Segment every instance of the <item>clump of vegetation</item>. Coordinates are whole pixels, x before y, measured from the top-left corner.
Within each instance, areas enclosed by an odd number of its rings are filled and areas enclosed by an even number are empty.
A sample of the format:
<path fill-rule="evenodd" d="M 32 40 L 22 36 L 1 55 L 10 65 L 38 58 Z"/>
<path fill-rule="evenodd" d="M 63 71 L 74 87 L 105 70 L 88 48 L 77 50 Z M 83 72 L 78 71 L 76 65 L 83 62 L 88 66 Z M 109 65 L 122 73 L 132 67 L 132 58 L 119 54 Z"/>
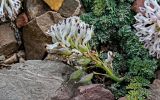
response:
<path fill-rule="evenodd" d="M 114 71 L 121 75 L 125 75 L 125 80 L 121 83 L 115 83 L 109 86 L 108 86 L 113 92 L 117 98 L 123 96 L 127 96 L 129 100 L 145 100 L 149 94 L 148 88 L 152 78 L 154 78 L 154 73 L 157 67 L 157 60 L 151 57 L 150 57 L 148 52 L 139 41 L 139 39 L 135 34 L 134 28 L 132 26 L 135 22 L 134 17 L 135 13 L 131 11 L 131 4 L 132 4 L 134 0 L 92 0 L 94 1 L 88 0 L 81 0 L 84 5 L 86 9 L 86 13 L 81 16 L 81 19 L 85 21 L 87 23 L 92 24 L 95 28 L 95 35 L 92 40 L 91 44 L 93 48 L 99 48 L 102 46 L 108 47 L 106 51 L 111 50 L 115 52 L 117 52 L 115 58 L 113 62 L 113 67 Z M 103 51 L 102 55 L 105 58 L 103 55 L 104 53 L 105 55 L 105 51 Z M 99 49 L 101 53 L 101 51 L 103 49 Z"/>
<path fill-rule="evenodd" d="M 57 54 L 64 57 L 65 58 L 69 61 L 77 62 L 79 66 L 78 68 L 77 66 L 78 71 L 75 72 L 71 75 L 71 79 L 75 79 L 80 78 L 83 72 L 81 71 L 87 71 L 87 67 L 89 67 L 89 64 L 93 64 L 96 68 L 100 68 L 101 69 L 106 73 L 102 74 L 106 77 L 108 77 L 117 82 L 119 82 L 123 80 L 123 78 L 118 78 L 114 73 L 112 69 L 113 54 L 110 50 L 108 53 L 108 55 L 107 59 L 103 60 L 102 61 L 99 57 L 99 53 L 95 51 L 92 51 L 90 46 L 89 43 L 88 43 L 91 38 L 93 34 L 93 28 L 91 25 L 87 24 L 80 20 L 80 19 L 81 18 L 73 16 L 75 17 L 72 17 L 65 19 L 57 24 L 54 25 L 48 30 L 47 34 L 49 34 L 52 38 L 52 42 L 54 43 L 46 46 L 48 47 L 46 47 L 49 53 Z M 90 83 L 92 78 L 94 74 L 100 74 L 102 73 L 93 72 L 92 73 L 81 78 L 80 82 L 83 83 Z"/>

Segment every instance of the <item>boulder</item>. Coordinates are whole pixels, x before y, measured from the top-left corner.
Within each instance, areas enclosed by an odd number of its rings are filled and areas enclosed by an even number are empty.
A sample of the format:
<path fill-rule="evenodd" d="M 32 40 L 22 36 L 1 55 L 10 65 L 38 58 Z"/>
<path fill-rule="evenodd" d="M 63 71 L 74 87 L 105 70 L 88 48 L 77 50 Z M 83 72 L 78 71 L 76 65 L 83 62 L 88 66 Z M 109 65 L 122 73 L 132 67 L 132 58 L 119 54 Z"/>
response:
<path fill-rule="evenodd" d="M 14 30 L 12 30 L 9 23 L 5 23 L 1 25 L 0 26 L 0 55 L 3 55 L 8 56 L 18 51 L 18 45 L 15 37 Z"/>
<path fill-rule="evenodd" d="M 90 85 L 85 86 L 81 86 L 78 88 L 78 92 L 77 92 L 75 97 L 71 99 L 74 100 L 114 100 L 114 97 L 112 93 L 107 89 L 105 89 L 103 85 L 99 84 L 92 84 Z"/>
<path fill-rule="evenodd" d="M 38 17 L 37 17 L 29 22 L 23 29 L 23 33 L 22 38 L 24 42 L 25 51 L 26 55 L 26 59 L 43 59 L 45 57 L 46 53 L 46 47 L 45 49 L 46 44 L 48 44 L 52 42 L 51 37 L 47 36 L 46 33 L 47 31 L 50 27 L 52 25 L 59 22 L 59 21 L 63 19 L 63 17 L 61 17 L 59 13 L 54 12 L 50 11 L 49 11 L 44 14 Z"/>
<path fill-rule="evenodd" d="M 51 100 L 52 97 L 55 96 L 56 92 L 68 78 L 70 74 L 71 72 L 72 74 L 72 69 L 68 66 L 62 63 L 53 61 L 45 61 L 35 60 L 31 60 L 23 63 L 19 63 L 11 65 L 11 70 L 5 69 L 0 70 L 0 99 L 3 100 Z"/>
<path fill-rule="evenodd" d="M 44 0 L 24 0 L 24 3 L 27 15 L 28 15 L 29 19 L 30 20 L 34 19 L 34 18 L 39 16 L 50 10 L 50 8 L 42 1 Z"/>
<path fill-rule="evenodd" d="M 150 90 L 151 94 L 149 98 L 149 100 L 160 100 L 160 80 L 159 79 L 155 79 L 154 81 L 150 86 Z"/>
<path fill-rule="evenodd" d="M 64 1 L 61 7 L 58 12 L 64 17 L 67 17 L 79 15 L 81 11 L 81 4 L 80 0 L 64 0 Z"/>

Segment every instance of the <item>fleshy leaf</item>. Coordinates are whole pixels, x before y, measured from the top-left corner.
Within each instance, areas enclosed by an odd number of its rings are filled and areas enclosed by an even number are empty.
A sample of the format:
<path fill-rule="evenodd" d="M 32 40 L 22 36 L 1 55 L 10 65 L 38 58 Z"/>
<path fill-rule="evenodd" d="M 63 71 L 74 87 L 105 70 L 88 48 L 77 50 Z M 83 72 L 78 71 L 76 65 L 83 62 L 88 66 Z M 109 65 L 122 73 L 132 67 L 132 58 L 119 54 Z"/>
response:
<path fill-rule="evenodd" d="M 83 76 L 79 82 L 80 83 L 86 84 L 91 83 L 91 79 L 92 79 L 94 74 L 92 73 L 90 74 L 86 74 L 88 75 Z"/>
<path fill-rule="evenodd" d="M 78 70 L 77 70 L 70 75 L 70 80 L 78 80 L 84 75 L 84 71 L 80 69 Z"/>

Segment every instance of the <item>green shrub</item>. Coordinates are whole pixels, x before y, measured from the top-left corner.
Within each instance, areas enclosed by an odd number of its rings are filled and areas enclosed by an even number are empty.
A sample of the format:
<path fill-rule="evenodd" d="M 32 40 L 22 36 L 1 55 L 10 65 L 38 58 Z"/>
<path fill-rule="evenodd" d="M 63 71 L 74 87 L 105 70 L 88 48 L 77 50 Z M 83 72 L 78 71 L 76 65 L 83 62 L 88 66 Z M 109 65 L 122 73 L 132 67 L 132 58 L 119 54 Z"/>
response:
<path fill-rule="evenodd" d="M 87 0 L 82 0 L 85 7 L 87 11 L 85 14 L 81 15 L 81 19 L 85 21 L 87 23 L 94 25 L 95 29 L 95 37 L 92 38 L 91 44 L 93 48 L 98 48 L 105 44 L 109 46 L 108 50 L 112 50 L 116 52 L 116 57 L 113 62 L 114 70 L 117 74 L 124 75 L 127 79 L 123 82 L 126 84 L 119 83 L 115 83 L 110 86 L 110 88 L 113 92 L 117 98 L 121 96 L 127 96 L 129 100 L 145 100 L 149 93 L 147 89 L 149 88 L 149 84 L 152 78 L 154 78 L 154 71 L 156 70 L 157 66 L 157 60 L 151 57 L 148 53 L 148 52 L 139 41 L 137 36 L 135 35 L 134 28 L 133 30 L 132 26 L 134 23 L 134 17 L 135 13 L 131 11 L 131 4 L 132 4 L 134 0 L 105 0 L 105 3 L 102 4 L 103 0 L 95 0 L 87 2 L 83 2 Z"/>

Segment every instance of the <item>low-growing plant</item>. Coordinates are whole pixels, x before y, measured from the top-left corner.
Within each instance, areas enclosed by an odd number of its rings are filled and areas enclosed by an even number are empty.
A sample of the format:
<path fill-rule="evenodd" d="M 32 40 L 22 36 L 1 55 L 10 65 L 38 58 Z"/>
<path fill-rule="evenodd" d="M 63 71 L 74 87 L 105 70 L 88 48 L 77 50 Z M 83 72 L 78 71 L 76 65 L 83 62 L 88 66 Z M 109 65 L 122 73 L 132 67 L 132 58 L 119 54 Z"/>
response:
<path fill-rule="evenodd" d="M 115 72 L 123 76 L 125 76 L 125 80 L 121 83 L 114 83 L 106 87 L 109 87 L 115 95 L 117 99 L 122 96 L 126 96 L 129 100 L 146 100 L 149 94 L 148 88 L 151 81 L 154 77 L 154 73 L 157 67 L 157 60 L 153 58 L 149 55 L 148 50 L 144 48 L 143 43 L 139 42 L 139 38 L 135 35 L 136 32 L 132 26 L 135 22 L 135 21 L 134 17 L 135 13 L 131 11 L 131 4 L 132 4 L 134 0 L 106 0 L 106 2 L 102 7 L 99 12 L 103 12 L 100 16 L 93 10 L 99 11 L 93 7 L 96 7 L 100 5 L 93 2 L 98 1 L 100 0 L 93 0 L 92 4 L 90 1 L 90 3 L 94 9 L 89 9 L 85 14 L 81 15 L 81 19 L 88 23 L 93 25 L 95 28 L 95 35 L 92 40 L 90 45 L 94 48 L 98 48 L 102 46 L 106 45 L 107 49 L 106 53 L 109 50 L 114 50 L 112 51 L 117 52 L 116 55 L 115 59 L 113 61 L 113 66 L 114 72 Z M 85 8 L 87 9 L 89 4 L 84 4 Z M 150 1 L 155 2 L 155 0 L 147 0 L 145 1 Z M 105 11 L 100 11 L 103 9 Z M 86 0 L 81 0 L 84 1 Z"/>

